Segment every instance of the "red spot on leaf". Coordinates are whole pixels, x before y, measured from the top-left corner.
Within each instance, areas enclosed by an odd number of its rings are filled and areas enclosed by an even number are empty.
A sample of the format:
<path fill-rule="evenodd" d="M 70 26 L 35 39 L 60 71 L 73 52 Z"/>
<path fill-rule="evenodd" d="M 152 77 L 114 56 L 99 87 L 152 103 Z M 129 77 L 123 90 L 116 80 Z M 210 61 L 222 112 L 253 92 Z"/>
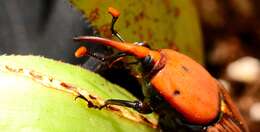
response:
<path fill-rule="evenodd" d="M 91 11 L 88 17 L 88 19 L 91 23 L 92 22 L 99 18 L 99 10 L 100 9 L 96 8 L 95 9 Z"/>
<path fill-rule="evenodd" d="M 167 44 L 168 42 L 168 46 L 171 50 L 172 49 L 176 51 L 179 51 L 179 49 L 176 44 L 175 42 L 167 40 L 168 41 Z"/>
<path fill-rule="evenodd" d="M 127 20 L 125 22 L 126 27 L 129 27 L 130 26 L 130 22 L 131 21 Z"/>
<path fill-rule="evenodd" d="M 112 38 L 112 33 L 110 29 L 111 25 L 112 24 L 106 24 L 102 25 L 99 29 L 99 31 L 103 37 L 108 38 Z"/>
<path fill-rule="evenodd" d="M 145 14 L 142 10 L 139 14 L 134 17 L 135 22 L 137 22 L 143 19 L 144 19 L 145 15 Z"/>
<path fill-rule="evenodd" d="M 174 16 L 178 17 L 178 15 L 179 17 L 181 12 L 180 9 L 178 7 L 175 7 L 174 10 Z"/>

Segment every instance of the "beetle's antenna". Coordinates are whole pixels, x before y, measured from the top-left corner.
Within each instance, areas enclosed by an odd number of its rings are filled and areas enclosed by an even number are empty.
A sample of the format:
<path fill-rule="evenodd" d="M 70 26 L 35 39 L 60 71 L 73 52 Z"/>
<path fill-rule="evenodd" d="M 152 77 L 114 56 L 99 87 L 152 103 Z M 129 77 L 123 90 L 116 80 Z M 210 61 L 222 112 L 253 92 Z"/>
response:
<path fill-rule="evenodd" d="M 108 14 L 109 12 L 112 16 L 111 28 L 110 29 L 113 35 L 117 37 L 121 42 L 125 42 L 123 38 L 121 36 L 114 28 L 114 26 L 117 20 L 120 15 L 120 12 L 114 8 L 113 7 L 109 7 L 108 10 Z"/>
<path fill-rule="evenodd" d="M 91 52 L 84 46 L 82 46 L 76 50 L 74 54 L 76 58 L 82 58 L 80 57 L 90 56 L 95 58 L 101 61 L 104 61 L 102 62 L 109 60 L 107 61 L 111 61 L 113 62 L 109 65 L 111 65 L 110 67 L 115 63 L 120 60 L 122 59 L 122 57 L 128 56 L 128 54 L 120 52 L 111 56 L 105 57 L 100 56 L 97 54 Z"/>
<path fill-rule="evenodd" d="M 90 56 L 102 61 L 105 61 L 105 58 L 97 55 L 98 54 L 92 53 L 84 46 L 82 46 L 76 50 L 74 54 L 76 58 L 80 58 L 86 56 Z"/>

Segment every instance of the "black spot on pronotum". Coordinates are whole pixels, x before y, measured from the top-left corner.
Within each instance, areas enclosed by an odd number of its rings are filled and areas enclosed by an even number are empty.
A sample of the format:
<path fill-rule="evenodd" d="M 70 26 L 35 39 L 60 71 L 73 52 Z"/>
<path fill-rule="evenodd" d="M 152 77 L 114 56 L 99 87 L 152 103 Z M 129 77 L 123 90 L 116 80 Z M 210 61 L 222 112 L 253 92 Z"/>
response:
<path fill-rule="evenodd" d="M 182 65 L 182 69 L 187 72 L 190 70 L 185 66 Z"/>
<path fill-rule="evenodd" d="M 177 96 L 180 95 L 180 91 L 179 90 L 175 90 L 173 93 L 173 96 Z"/>

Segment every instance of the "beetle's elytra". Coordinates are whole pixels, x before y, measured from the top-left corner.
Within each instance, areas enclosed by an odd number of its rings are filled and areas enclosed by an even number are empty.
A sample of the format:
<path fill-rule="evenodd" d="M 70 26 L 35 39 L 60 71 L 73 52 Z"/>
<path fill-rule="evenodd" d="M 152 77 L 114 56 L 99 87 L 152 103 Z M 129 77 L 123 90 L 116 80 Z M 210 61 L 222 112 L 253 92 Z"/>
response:
<path fill-rule="evenodd" d="M 244 121 L 237 108 L 232 101 L 230 97 L 221 84 L 217 81 L 199 64 L 185 55 L 170 49 L 166 49 L 152 50 L 138 43 L 126 43 L 118 33 L 114 29 L 114 24 L 120 13 L 114 9 L 109 8 L 111 16 L 113 16 L 111 30 L 114 35 L 121 40 L 121 42 L 98 37 L 84 36 L 75 38 L 75 40 L 80 41 L 96 43 L 112 47 L 120 51 L 119 57 L 126 56 L 130 55 L 136 57 L 141 64 L 143 71 L 143 80 L 146 85 L 146 89 L 143 90 L 145 94 L 145 99 L 142 101 L 133 101 L 110 99 L 105 102 L 105 106 L 110 105 L 118 105 L 132 108 L 139 112 L 144 114 L 154 112 L 158 113 L 159 117 L 159 127 L 165 131 L 213 131 L 226 132 L 249 131 Z M 117 57 L 112 57 L 116 59 Z"/>

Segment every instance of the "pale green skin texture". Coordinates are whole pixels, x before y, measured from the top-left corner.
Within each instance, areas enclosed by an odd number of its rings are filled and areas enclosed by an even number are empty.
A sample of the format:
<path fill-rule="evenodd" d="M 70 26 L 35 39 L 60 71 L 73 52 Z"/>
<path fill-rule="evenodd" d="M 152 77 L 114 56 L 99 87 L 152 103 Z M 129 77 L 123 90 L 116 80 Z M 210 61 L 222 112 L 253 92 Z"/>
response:
<path fill-rule="evenodd" d="M 111 21 L 111 15 L 107 11 L 108 7 L 113 7 L 119 10 L 121 14 L 115 26 L 116 29 L 127 42 L 141 42 L 146 41 L 154 49 L 169 48 L 173 48 L 169 43 L 174 43 L 179 50 L 181 52 L 189 56 L 197 61 L 201 63 L 203 62 L 203 50 L 202 39 L 199 21 L 197 12 L 194 5 L 191 0 L 125 0 L 69 0 L 75 8 L 81 10 L 86 18 L 88 18 L 93 10 L 98 9 L 97 19 L 90 22 L 95 28 L 99 30 L 101 26 L 107 24 L 108 26 Z M 139 13 L 143 13 L 145 17 L 137 22 L 135 17 L 141 14 Z M 101 37 L 105 37 L 102 31 L 101 32 Z M 152 36 L 148 35 L 152 33 Z"/>
<path fill-rule="evenodd" d="M 80 99 L 74 100 L 75 96 L 66 92 L 48 88 L 39 83 L 38 83 L 27 77 L 18 75 L 13 73 L 5 73 L 0 70 L 0 78 L 1 82 L 0 89 L 0 130 L 10 132 L 10 131 L 43 132 L 88 132 L 92 131 L 103 132 L 117 132 L 124 131 L 139 132 L 158 131 L 155 129 L 151 128 L 144 124 L 135 122 L 108 111 L 104 110 L 99 110 L 88 108 L 86 102 Z M 13 67 L 30 69 L 50 76 L 54 78 L 84 89 L 93 94 L 106 99 L 114 98 L 130 100 L 135 100 L 135 98 L 128 92 L 116 85 L 111 84 L 98 75 L 79 67 L 48 59 L 42 57 L 28 56 L 0 56 L 0 65 L 8 65 Z M 155 117 L 154 115 L 150 115 L 151 117 Z"/>

